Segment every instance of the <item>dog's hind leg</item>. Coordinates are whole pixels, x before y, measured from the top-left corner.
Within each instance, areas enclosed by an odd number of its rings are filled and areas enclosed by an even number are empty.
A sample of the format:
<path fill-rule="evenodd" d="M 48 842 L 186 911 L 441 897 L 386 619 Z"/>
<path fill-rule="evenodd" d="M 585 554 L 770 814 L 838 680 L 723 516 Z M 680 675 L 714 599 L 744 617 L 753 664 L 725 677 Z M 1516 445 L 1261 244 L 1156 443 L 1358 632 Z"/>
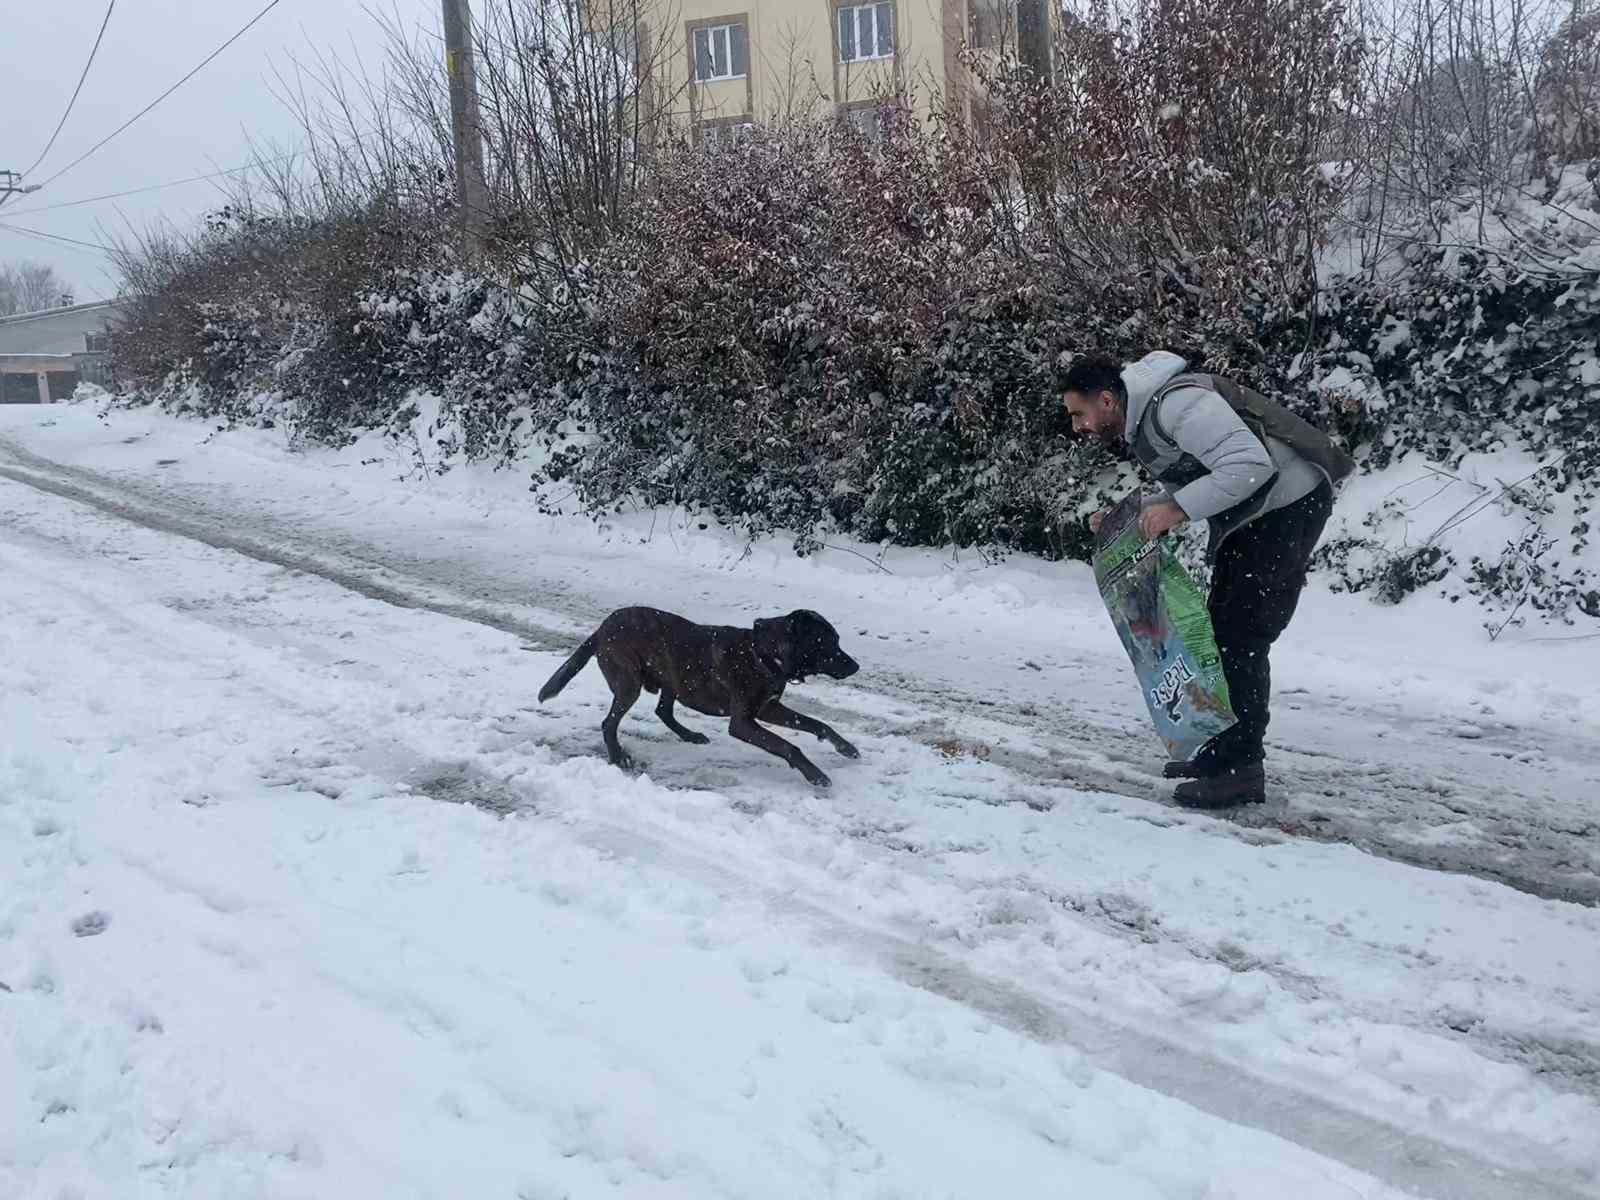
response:
<path fill-rule="evenodd" d="M 607 715 L 602 722 L 602 733 L 610 764 L 626 769 L 633 767 L 633 760 L 620 746 L 618 738 L 618 728 L 622 719 L 638 699 L 641 689 L 639 679 L 630 673 L 609 670 L 605 672 L 613 692 L 613 702 Z"/>
<path fill-rule="evenodd" d="M 807 781 L 818 787 L 830 787 L 832 782 L 827 775 L 810 762 L 798 748 L 759 725 L 747 714 L 736 714 L 730 719 L 729 732 L 734 737 L 783 759 L 791 766 L 800 771 Z"/>
<path fill-rule="evenodd" d="M 688 729 L 677 720 L 674 709 L 677 695 L 670 689 L 662 687 L 656 711 L 663 724 L 684 742 L 697 745 L 707 745 L 710 739 L 704 734 Z"/>
<path fill-rule="evenodd" d="M 855 759 L 860 757 L 859 751 L 830 726 L 821 721 L 790 709 L 775 699 L 768 702 L 757 714 L 759 718 L 772 724 L 810 734 L 829 743 L 840 753 L 849 758 Z"/>

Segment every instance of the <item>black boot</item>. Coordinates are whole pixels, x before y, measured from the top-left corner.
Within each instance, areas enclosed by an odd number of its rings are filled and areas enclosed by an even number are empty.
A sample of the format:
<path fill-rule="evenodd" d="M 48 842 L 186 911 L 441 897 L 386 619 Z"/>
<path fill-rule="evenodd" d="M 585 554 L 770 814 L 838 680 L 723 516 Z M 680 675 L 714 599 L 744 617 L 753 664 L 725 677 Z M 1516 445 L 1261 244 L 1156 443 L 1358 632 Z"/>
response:
<path fill-rule="evenodd" d="M 1259 763 L 1223 769 L 1217 773 L 1181 784 L 1174 790 L 1174 801 L 1183 806 L 1198 809 L 1219 809 L 1265 802 L 1265 777 L 1263 768 Z"/>
<path fill-rule="evenodd" d="M 1171 760 L 1164 764 L 1163 777 L 1170 779 L 1206 779 L 1220 775 L 1239 763 L 1259 763 L 1263 757 L 1259 745 L 1253 747 L 1233 745 L 1229 738 L 1235 731 L 1230 729 L 1209 740 L 1199 748 L 1189 760 Z"/>
<path fill-rule="evenodd" d="M 1191 760 L 1172 760 L 1165 763 L 1163 769 L 1163 777 L 1169 779 L 1203 779 L 1213 777 L 1225 769 L 1198 756 Z"/>

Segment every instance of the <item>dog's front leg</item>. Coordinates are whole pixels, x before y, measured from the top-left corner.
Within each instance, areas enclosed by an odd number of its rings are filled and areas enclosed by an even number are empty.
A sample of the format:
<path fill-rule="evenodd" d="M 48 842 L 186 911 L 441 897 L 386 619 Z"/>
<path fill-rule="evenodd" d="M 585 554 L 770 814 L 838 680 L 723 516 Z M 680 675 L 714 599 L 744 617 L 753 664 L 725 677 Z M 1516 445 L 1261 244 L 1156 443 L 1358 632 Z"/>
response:
<path fill-rule="evenodd" d="M 831 779 L 807 759 L 799 749 L 758 724 L 749 714 L 736 714 L 730 719 L 729 732 L 735 738 L 757 747 L 785 760 L 789 765 L 801 772 L 808 782 L 819 787 L 831 787 Z"/>
<path fill-rule="evenodd" d="M 760 719 L 784 727 L 811 734 L 821 740 L 829 742 L 838 752 L 849 758 L 855 759 L 860 757 L 859 751 L 826 723 L 788 708 L 775 698 L 768 702 L 759 712 Z"/>

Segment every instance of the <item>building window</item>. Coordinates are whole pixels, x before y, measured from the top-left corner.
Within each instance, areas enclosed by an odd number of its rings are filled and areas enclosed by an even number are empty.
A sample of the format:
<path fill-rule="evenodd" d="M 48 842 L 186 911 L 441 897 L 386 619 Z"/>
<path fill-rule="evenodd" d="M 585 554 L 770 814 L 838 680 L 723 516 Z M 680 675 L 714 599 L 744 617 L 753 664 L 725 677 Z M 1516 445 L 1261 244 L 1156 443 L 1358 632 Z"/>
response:
<path fill-rule="evenodd" d="M 700 143 L 703 149 L 710 151 L 721 150 L 750 140 L 754 131 L 754 124 L 748 121 L 733 120 L 727 121 L 704 122 L 699 127 Z"/>
<path fill-rule="evenodd" d="M 104 353 L 109 351 L 109 335 L 105 333 L 91 333 L 85 333 L 86 353 Z"/>
<path fill-rule="evenodd" d="M 743 79 L 748 73 L 748 42 L 746 26 L 742 24 L 728 24 L 695 29 L 692 34 L 696 82 Z"/>
<path fill-rule="evenodd" d="M 840 63 L 892 58 L 895 52 L 895 10 L 893 2 L 841 7 L 837 11 Z"/>
<path fill-rule="evenodd" d="M 840 117 L 846 125 L 867 142 L 876 145 L 883 141 L 889 114 L 888 107 L 882 102 L 863 102 L 840 107 Z"/>

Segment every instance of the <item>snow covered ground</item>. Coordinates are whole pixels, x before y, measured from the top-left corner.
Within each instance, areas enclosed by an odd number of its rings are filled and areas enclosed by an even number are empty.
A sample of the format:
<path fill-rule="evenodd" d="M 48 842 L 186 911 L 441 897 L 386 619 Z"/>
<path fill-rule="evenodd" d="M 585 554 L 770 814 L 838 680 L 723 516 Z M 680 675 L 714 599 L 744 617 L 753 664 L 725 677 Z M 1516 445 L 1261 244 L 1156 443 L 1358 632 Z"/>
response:
<path fill-rule="evenodd" d="M 1426 598 L 1394 610 L 1314 591 L 1279 654 L 1271 806 L 1230 820 L 1175 811 L 1156 778 L 1162 755 L 1084 569 L 1019 561 L 996 567 L 914 551 L 870 563 L 846 546 L 804 562 L 664 515 L 621 518 L 609 531 L 536 515 L 518 477 L 471 472 L 404 482 L 381 445 L 293 455 L 272 432 L 222 434 L 156 414 L 0 408 L 0 1135 L 0 1197 L 873 1197 L 1520 1197 L 1600 1195 L 1600 726 L 1593 709 L 1600 643 L 1536 629 L 1488 644 L 1472 613 Z M 836 783 L 827 794 L 693 714 L 712 745 L 682 745 L 640 704 L 622 732 L 647 769 L 628 778 L 596 756 L 607 692 L 592 669 L 549 706 L 532 697 L 567 648 L 611 608 L 632 601 L 732 623 L 807 605 L 831 617 L 865 670 L 846 684 L 807 683 L 793 698 L 861 746 L 860 763 L 807 747 Z"/>

